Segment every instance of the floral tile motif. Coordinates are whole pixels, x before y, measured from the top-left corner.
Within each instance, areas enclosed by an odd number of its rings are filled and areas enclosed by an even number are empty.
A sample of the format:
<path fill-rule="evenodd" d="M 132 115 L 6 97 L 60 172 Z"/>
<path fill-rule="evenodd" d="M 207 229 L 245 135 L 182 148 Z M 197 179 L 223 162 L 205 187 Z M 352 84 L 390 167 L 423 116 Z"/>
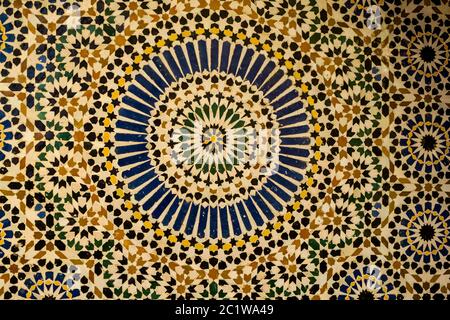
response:
<path fill-rule="evenodd" d="M 450 149 L 449 51 L 450 11 L 448 1 L 373 1 L 307 0 L 183 1 L 154 0 L 142 1 L 84 0 L 2 1 L 0 7 L 0 299 L 377 299 L 449 299 Z"/>

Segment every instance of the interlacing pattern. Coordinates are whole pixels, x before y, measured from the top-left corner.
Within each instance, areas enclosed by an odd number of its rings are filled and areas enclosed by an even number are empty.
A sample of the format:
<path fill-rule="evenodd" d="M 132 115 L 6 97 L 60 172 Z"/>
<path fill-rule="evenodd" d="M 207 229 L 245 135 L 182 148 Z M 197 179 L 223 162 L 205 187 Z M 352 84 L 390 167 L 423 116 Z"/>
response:
<path fill-rule="evenodd" d="M 449 236 L 450 212 L 450 114 L 449 52 L 450 10 L 448 1 L 291 0 L 205 1 L 165 0 L 80 0 L 19 1 L 5 0 L 0 3 L 0 299 L 383 299 L 448 299 L 450 293 Z"/>

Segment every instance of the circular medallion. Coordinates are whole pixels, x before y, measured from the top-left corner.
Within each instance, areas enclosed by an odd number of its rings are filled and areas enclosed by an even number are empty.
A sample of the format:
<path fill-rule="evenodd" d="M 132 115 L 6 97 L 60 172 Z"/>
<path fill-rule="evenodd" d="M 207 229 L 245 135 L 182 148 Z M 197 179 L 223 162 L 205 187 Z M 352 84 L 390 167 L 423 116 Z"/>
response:
<path fill-rule="evenodd" d="M 190 40 L 151 54 L 141 70 L 132 81 L 122 99 L 115 130 L 116 151 L 122 176 L 142 208 L 165 225 L 189 235 L 194 233 L 201 238 L 207 236 L 214 238 L 236 236 L 266 223 L 282 212 L 297 190 L 302 179 L 309 151 L 309 127 L 301 95 L 288 75 L 265 52 L 259 53 L 253 48 L 219 39 Z"/>

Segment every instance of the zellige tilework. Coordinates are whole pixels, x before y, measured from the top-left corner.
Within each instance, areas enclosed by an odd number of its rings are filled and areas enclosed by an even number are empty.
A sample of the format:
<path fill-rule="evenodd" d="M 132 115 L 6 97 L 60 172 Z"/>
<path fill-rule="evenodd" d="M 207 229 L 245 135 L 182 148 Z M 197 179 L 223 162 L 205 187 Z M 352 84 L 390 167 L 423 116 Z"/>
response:
<path fill-rule="evenodd" d="M 0 4 L 0 293 L 2 299 L 406 299 L 448 299 L 450 291 L 449 245 L 450 203 L 450 147 L 449 52 L 450 10 L 448 1 L 349 0 L 137 1 L 114 0 L 50 1 L 3 0 Z"/>

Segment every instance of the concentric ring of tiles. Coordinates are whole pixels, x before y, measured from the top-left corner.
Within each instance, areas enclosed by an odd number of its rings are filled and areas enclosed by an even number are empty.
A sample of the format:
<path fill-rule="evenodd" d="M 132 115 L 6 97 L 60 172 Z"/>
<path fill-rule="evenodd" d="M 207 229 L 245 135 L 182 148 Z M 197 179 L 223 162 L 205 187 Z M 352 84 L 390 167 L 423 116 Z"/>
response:
<path fill-rule="evenodd" d="M 267 94 L 272 94 L 272 100 L 279 104 L 276 105 L 281 109 L 278 114 L 282 119 L 286 119 L 287 122 L 283 122 L 288 125 L 286 130 L 286 134 L 289 135 L 289 141 L 299 141 L 303 143 L 308 143 L 308 136 L 304 134 L 302 130 L 306 129 L 310 125 L 303 125 L 304 129 L 300 130 L 297 134 L 293 132 L 289 132 L 289 127 L 295 127 L 295 122 L 291 123 L 288 121 L 304 121 L 305 117 L 302 110 L 305 108 L 301 107 L 301 103 L 305 103 L 308 105 L 313 103 L 313 98 L 305 96 L 306 89 L 305 85 L 300 84 L 301 92 L 300 91 L 301 98 L 296 99 L 294 94 L 295 90 L 289 90 L 289 89 L 284 92 L 285 96 L 280 99 L 273 98 L 274 94 L 268 91 Z M 252 42 L 261 47 L 265 48 L 263 50 L 264 54 L 259 54 L 258 56 L 254 53 L 254 49 L 248 50 L 247 59 L 249 55 L 250 57 L 250 53 L 255 55 L 253 59 L 258 65 L 262 65 L 266 68 L 260 72 L 270 72 L 271 68 L 275 67 L 271 59 L 266 65 L 262 64 L 263 58 L 267 53 L 265 53 L 267 50 L 269 54 L 272 54 L 275 59 L 280 60 L 284 69 L 287 68 L 288 72 L 292 74 L 291 76 L 293 80 L 280 80 L 281 86 L 286 86 L 286 83 L 293 81 L 297 83 L 300 76 L 299 72 L 293 72 L 288 70 L 292 70 L 292 63 L 289 61 L 282 61 L 284 60 L 280 55 L 280 53 L 275 52 L 267 45 L 261 43 L 255 38 L 252 40 L 245 38 L 242 33 L 237 33 L 238 37 L 244 41 L 244 43 L 248 41 Z M 193 32 L 189 31 L 185 31 L 181 36 L 172 34 L 172 36 L 169 36 L 167 41 L 162 39 L 157 42 L 155 48 L 150 47 L 146 46 L 143 50 L 143 55 L 138 55 L 134 57 L 135 61 L 138 60 L 143 67 L 144 71 L 147 67 L 143 58 L 145 54 L 148 54 L 149 61 L 152 53 L 156 51 L 160 51 L 165 52 L 159 48 L 164 44 L 170 47 L 178 48 L 176 47 L 178 46 L 170 44 L 171 39 L 177 40 L 183 40 L 183 36 L 188 36 L 188 38 L 192 37 L 194 38 L 201 37 L 205 33 L 209 31 L 207 30 L 200 29 Z M 184 238 L 184 239 L 179 236 L 169 235 L 170 243 L 177 239 L 176 242 L 181 242 L 183 246 L 191 244 L 195 244 L 195 243 L 200 240 L 196 237 L 193 238 L 194 242 L 188 238 Z M 235 34 L 229 30 L 224 30 L 224 31 L 217 29 L 213 29 L 211 33 L 216 34 L 220 37 L 222 35 L 226 37 L 232 38 Z M 270 235 L 271 233 L 270 229 L 274 227 L 270 223 L 266 228 L 258 232 L 263 232 L 264 238 L 270 239 Z M 145 222 L 145 219 L 142 223 L 146 226 L 152 226 L 150 227 L 158 226 L 158 227 L 155 231 L 162 234 L 159 224 L 152 223 L 155 221 L 151 221 Z M 241 229 L 247 228 L 247 230 L 250 226 L 247 221 L 247 225 L 244 227 L 244 225 L 241 227 L 237 224 L 237 229 L 233 229 L 235 236 L 239 236 Z M 221 240 L 217 243 L 220 244 L 218 248 L 222 248 L 223 245 L 226 250 L 230 247 L 230 243 Z M 252 243 L 256 244 L 258 237 L 252 234 L 250 238 Z M 253 76 L 255 78 L 254 81 L 258 80 L 257 76 L 261 73 L 252 75 L 250 73 L 252 70 L 249 66 L 248 71 L 249 76 Z M 274 71 L 273 81 L 282 73 Z M 287 106 L 294 106 L 289 108 L 282 108 L 283 103 L 292 103 Z M 196 248 L 203 248 L 204 244 L 203 245 L 201 240 L 196 246 Z M 120 101 L 120 98 L 116 95 L 118 91 L 115 91 L 111 94 L 115 95 L 113 97 Z M 293 160 L 297 163 L 303 168 L 300 169 L 304 170 L 305 164 L 302 165 L 298 160 Z M 233 55 L 230 53 L 230 68 L 233 67 L 232 60 Z M 312 184 L 309 178 L 302 183 L 307 183 L 310 185 Z M 204 243 L 207 244 L 214 239 L 207 239 Z M 218 68 L 227 68 L 225 67 L 218 63 Z M 123 82 L 123 80 L 119 79 L 119 88 Z M 197 61 L 197 66 L 201 67 L 203 65 Z M 230 231 L 230 227 L 228 227 L 227 233 L 232 234 Z M 286 217 L 292 216 L 290 213 L 286 213 Z M 212 249 L 216 246 L 214 243 L 217 241 L 213 241 Z M 291 172 L 286 167 L 284 172 Z M 140 214 L 135 214 L 140 218 L 143 216 L 139 213 Z M 297 180 L 301 180 L 301 176 L 297 176 Z M 236 71 L 242 70 L 235 66 Z M 222 62 L 222 59 L 218 59 L 217 62 Z M 241 246 L 240 240 L 236 243 Z M 316 128 L 312 128 L 312 130 L 318 130 L 317 126 Z M 293 167 L 289 163 L 290 167 L 288 168 L 295 168 L 295 166 Z M 129 101 L 128 96 L 124 101 Z M 283 213 L 281 213 L 282 222 L 283 220 Z M 242 54 L 243 60 L 246 55 Z M 277 228 L 279 228 L 278 224 L 275 224 Z M 283 101 L 283 99 L 288 99 L 287 101 Z M 120 121 L 120 115 L 117 120 Z M 209 49 L 213 46 L 208 46 Z M 283 191 L 284 195 L 287 194 Z M 240 51 L 242 49 L 236 49 Z M 300 151 L 301 153 L 301 149 L 297 149 Z M 292 188 L 296 188 L 293 185 Z M 290 160 L 285 157 L 288 161 Z M 240 46 L 236 48 L 241 48 Z M 252 69 L 259 70 L 255 68 Z M 307 138 L 302 138 L 302 136 Z M 295 159 L 294 157 L 290 159 Z M 146 70 L 149 72 L 149 69 Z M 116 103 L 119 105 L 119 102 Z M 312 111 L 310 110 L 308 113 Z M 131 70 L 125 70 L 130 71 Z M 277 215 L 280 216 L 280 214 Z M 290 218 L 287 219 L 290 220 Z M 209 247 L 209 245 L 206 246 Z"/>
<path fill-rule="evenodd" d="M 221 235 L 226 238 L 232 228 L 234 235 L 240 235 L 243 229 L 250 230 L 252 225 L 261 226 L 266 219 L 272 220 L 275 214 L 282 213 L 284 207 L 298 188 L 297 184 L 303 180 L 301 170 L 306 168 L 305 158 L 309 157 L 309 151 L 301 146 L 309 144 L 308 127 L 300 96 L 291 80 L 285 79 L 282 71 L 275 68 L 275 63 L 262 54 L 258 54 L 252 49 L 245 49 L 239 44 L 230 50 L 230 42 L 200 40 L 196 43 L 189 42 L 173 46 L 173 52 L 161 50 L 160 55 L 148 59 L 153 62 L 144 66 L 143 70 L 148 77 L 136 77 L 138 84 L 131 84 L 122 102 L 128 106 L 120 109 L 117 124 L 116 139 L 125 146 L 118 145 L 119 165 L 127 169 L 122 175 L 129 180 L 130 189 L 136 189 L 136 200 L 143 201 L 143 209 L 153 212 L 153 217 L 162 217 L 164 226 L 170 224 L 173 216 L 174 229 L 178 231 L 186 218 L 185 232 L 189 235 L 195 230 L 200 237 L 204 237 L 206 228 L 210 229 L 210 236 L 216 238 L 220 224 Z M 251 155 L 236 154 L 237 161 L 228 159 L 236 170 L 218 176 L 209 170 L 210 175 L 200 178 L 205 169 L 204 164 L 207 160 L 202 156 L 191 165 L 179 165 L 175 170 L 170 168 L 176 165 L 170 145 L 177 137 L 169 139 L 172 134 L 183 129 L 194 131 L 195 121 L 206 121 L 207 128 L 222 128 L 224 132 L 241 128 L 234 135 L 245 137 L 249 129 L 258 134 L 264 130 L 268 131 L 268 139 L 273 140 L 263 157 L 272 162 L 266 165 L 260 161 L 239 164 L 241 158 L 247 157 L 251 160 Z M 159 105 L 155 103 L 167 86 L 180 79 L 193 75 L 199 81 L 214 81 L 218 72 L 231 74 L 245 82 L 240 86 L 255 87 L 264 100 L 251 102 L 247 100 L 239 101 L 243 109 L 250 112 L 250 119 L 246 121 L 244 117 L 239 117 L 235 106 L 216 104 L 216 110 L 211 110 L 210 116 L 217 118 L 216 113 L 220 113 L 216 124 L 211 118 L 204 119 L 195 106 L 186 105 L 174 110 L 170 102 L 178 97 L 166 93 L 170 100 Z M 219 87 L 230 88 L 231 94 L 237 96 L 240 89 L 234 89 L 237 79 L 232 82 L 224 81 Z M 175 94 L 181 97 L 185 96 L 181 83 Z M 225 162 L 217 165 L 217 171 L 225 171 Z M 173 114 L 185 113 L 185 119 L 178 120 Z M 170 188 L 174 193 L 168 191 L 166 181 L 172 179 Z M 277 159 L 269 160 L 271 154 L 277 154 Z M 147 147 L 154 142 L 163 146 Z M 190 180 L 183 181 L 189 171 Z M 205 180 L 212 180 L 209 186 L 205 185 Z M 196 182 L 195 177 L 202 179 L 203 183 Z M 224 123 L 230 117 L 232 122 Z M 201 77 L 196 74 L 204 72 Z M 199 157 L 193 152 L 193 157 Z M 214 102 L 208 101 L 209 106 Z M 267 113 L 269 118 L 264 120 Z M 192 111 L 189 115 L 187 109 Z"/>

